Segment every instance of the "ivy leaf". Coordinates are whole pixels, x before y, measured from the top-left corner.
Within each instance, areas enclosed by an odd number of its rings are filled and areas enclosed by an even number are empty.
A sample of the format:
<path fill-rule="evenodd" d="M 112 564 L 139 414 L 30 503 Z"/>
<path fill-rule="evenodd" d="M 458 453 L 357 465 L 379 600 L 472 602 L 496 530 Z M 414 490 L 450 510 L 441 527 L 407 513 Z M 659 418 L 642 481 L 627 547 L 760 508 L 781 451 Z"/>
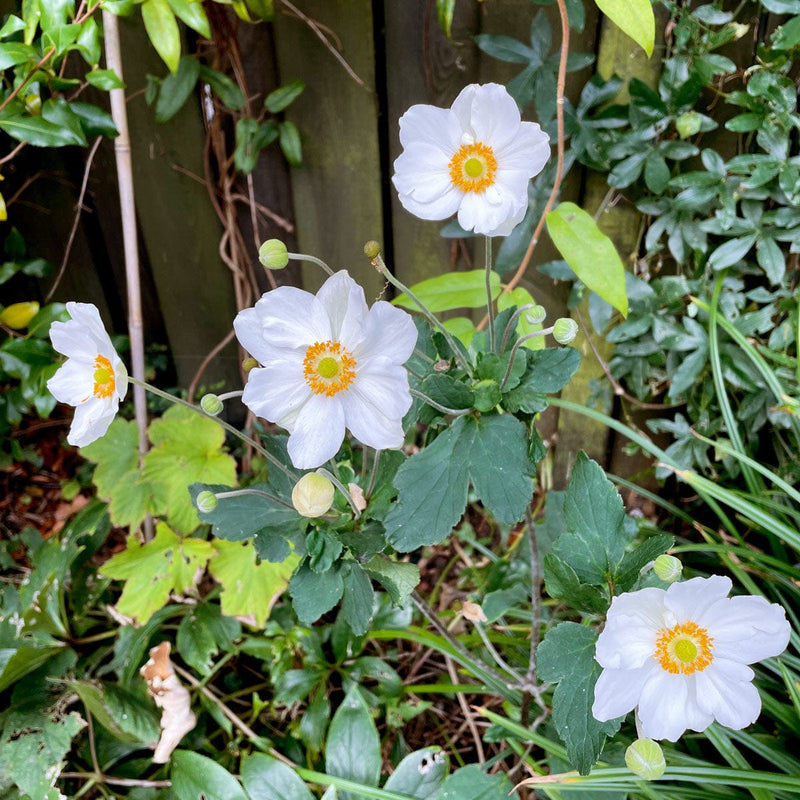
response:
<path fill-rule="evenodd" d="M 593 629 L 573 622 L 563 622 L 550 629 L 538 648 L 537 663 L 537 672 L 541 680 L 558 683 L 553 695 L 553 720 L 557 731 L 566 746 L 569 759 L 582 775 L 588 774 L 600 755 L 607 735 L 611 736 L 620 728 L 621 719 L 600 723 L 590 714 L 594 696 L 594 687 L 601 670 L 594 657 L 597 634 Z"/>
<path fill-rule="evenodd" d="M 567 530 L 559 537 L 554 546 L 554 552 L 574 570 L 581 582 L 603 586 L 614 575 L 624 553 L 625 538 L 621 535 L 624 517 L 624 509 L 621 497 L 600 466 L 581 451 L 576 460 L 564 499 L 564 513 Z"/>
<path fill-rule="evenodd" d="M 589 214 L 573 203 L 563 202 L 546 216 L 547 227 L 554 244 L 577 276 L 586 286 L 619 311 L 623 316 L 627 316 L 628 306 L 624 266 L 612 241 L 602 232 Z"/>
<path fill-rule="evenodd" d="M 194 588 L 196 575 L 214 554 L 214 548 L 211 543 L 197 539 L 181 539 L 163 523 L 156 525 L 156 537 L 146 544 L 140 544 L 134 535 L 128 537 L 126 550 L 116 554 L 100 568 L 100 573 L 105 577 L 126 581 L 125 586 L 116 607 L 118 613 L 135 619 L 138 624 L 143 624 L 158 610 L 165 606 L 171 593 L 184 593 Z"/>
<path fill-rule="evenodd" d="M 249 800 L 237 779 L 215 761 L 200 754 L 184 750 L 175 750 L 171 757 L 171 769 L 172 791 L 177 800 L 229 800 Z"/>
<path fill-rule="evenodd" d="M 366 786 L 377 786 L 381 771 L 381 757 L 380 738 L 369 710 L 357 686 L 353 686 L 332 718 L 326 745 L 326 772 L 331 775 L 360 783 Z M 353 793 L 341 791 L 340 796 L 341 800 L 359 800 Z"/>
<path fill-rule="evenodd" d="M 300 559 L 295 555 L 290 555 L 282 563 L 256 562 L 256 554 L 252 545 L 217 540 L 212 545 L 217 555 L 209 562 L 209 572 L 222 586 L 220 598 L 222 613 L 229 617 L 253 617 L 258 626 L 263 626 L 274 604 L 289 585 L 289 579 Z"/>

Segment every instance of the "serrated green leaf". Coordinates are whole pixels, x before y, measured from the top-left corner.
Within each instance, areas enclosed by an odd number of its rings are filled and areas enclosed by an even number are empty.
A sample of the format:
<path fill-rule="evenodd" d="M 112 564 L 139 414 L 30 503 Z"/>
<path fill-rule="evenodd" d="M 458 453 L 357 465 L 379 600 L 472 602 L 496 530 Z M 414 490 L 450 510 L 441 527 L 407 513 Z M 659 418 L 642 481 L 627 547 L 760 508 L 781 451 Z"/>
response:
<path fill-rule="evenodd" d="M 244 756 L 242 760 L 241 773 L 242 784 L 251 800 L 314 800 L 313 796 L 297 773 L 285 764 L 272 757 L 262 753 L 254 753 Z"/>
<path fill-rule="evenodd" d="M 221 451 L 224 441 L 224 431 L 215 421 L 176 404 L 150 425 L 149 434 L 153 447 L 143 459 L 142 480 L 154 486 L 155 504 L 158 513 L 166 515 L 171 526 L 180 532 L 188 533 L 196 529 L 200 522 L 187 487 L 194 483 L 204 483 L 232 485 L 236 482 L 236 463 L 231 456 Z"/>
<path fill-rule="evenodd" d="M 177 800 L 233 800 L 249 800 L 237 779 L 215 761 L 197 753 L 183 750 L 175 750 L 171 757 L 171 769 L 172 791 Z"/>
<path fill-rule="evenodd" d="M 404 605 L 419 582 L 419 568 L 414 564 L 404 562 L 392 561 L 384 555 L 378 554 L 363 566 L 364 571 L 371 577 L 380 583 L 385 588 L 394 604 L 399 606 Z"/>
<path fill-rule="evenodd" d="M 223 615 L 218 605 L 206 602 L 197 605 L 182 619 L 177 632 L 176 642 L 181 658 L 201 674 L 206 675 L 212 667 L 213 659 L 219 652 L 221 648 L 228 648 L 232 640 L 239 638 L 241 634 L 241 626 L 237 619 Z"/>
<path fill-rule="evenodd" d="M 100 573 L 106 577 L 126 581 L 125 586 L 116 606 L 118 613 L 135 619 L 139 624 L 145 623 L 154 612 L 165 606 L 171 593 L 184 593 L 194 588 L 197 571 L 204 569 L 208 561 L 215 553 L 213 545 L 205 541 L 189 538 L 181 539 L 164 524 L 158 523 L 155 538 L 145 544 L 140 544 L 134 534 L 128 538 L 126 550 L 116 554 L 101 567 Z"/>
<path fill-rule="evenodd" d="M 594 687 L 601 670 L 594 657 L 597 634 L 594 629 L 572 622 L 563 622 L 550 629 L 539 646 L 536 669 L 541 680 L 558 683 L 553 695 L 553 721 L 559 735 L 566 745 L 569 759 L 582 775 L 587 774 L 598 759 L 607 736 L 612 736 L 620 727 L 619 719 L 600 723 L 591 715 L 591 708 L 594 698 Z"/>
<path fill-rule="evenodd" d="M 551 238 L 561 254 L 580 280 L 590 289 L 627 317 L 628 307 L 624 266 L 612 241 L 600 230 L 592 217 L 572 202 L 563 202 L 547 215 L 546 222 Z"/>
<path fill-rule="evenodd" d="M 597 7 L 644 50 L 649 58 L 653 54 L 655 39 L 655 18 L 650 0 L 595 0 Z"/>
<path fill-rule="evenodd" d="M 353 686 L 348 692 L 344 700 L 333 716 L 328 734 L 326 746 L 326 772 L 331 775 L 360 783 L 367 786 L 377 786 L 381 771 L 381 756 L 380 739 L 369 710 L 357 686 Z M 351 793 L 341 791 L 339 795 L 342 800 L 359 800 Z"/>
<path fill-rule="evenodd" d="M 301 621 L 309 623 L 315 622 L 322 615 L 335 606 L 342 597 L 344 586 L 343 579 L 338 564 L 325 573 L 317 573 L 310 569 L 306 562 L 292 577 L 289 583 L 289 588 L 294 609 Z"/>
<path fill-rule="evenodd" d="M 605 585 L 615 574 L 624 553 L 626 541 L 622 534 L 624 509 L 621 497 L 600 466 L 581 452 L 577 457 L 564 498 L 564 513 L 567 529 L 555 542 L 554 552 L 573 569 L 584 584 Z"/>
<path fill-rule="evenodd" d="M 547 593 L 551 598 L 561 600 L 568 603 L 578 610 L 601 614 L 607 611 L 609 602 L 597 587 L 581 583 L 575 571 L 555 553 L 548 553 L 543 560 L 545 586 Z"/>
<path fill-rule="evenodd" d="M 451 272 L 428 279 L 409 287 L 414 294 L 433 313 L 463 308 L 483 308 L 486 304 L 485 271 L 480 269 L 462 272 Z M 416 303 L 404 293 L 392 300 L 393 304 L 412 309 L 417 309 Z M 501 288 L 499 275 L 493 272 L 491 276 L 492 297 L 496 298 L 500 293 Z"/>
<path fill-rule="evenodd" d="M 223 614 L 230 617 L 253 617 L 259 626 L 263 626 L 274 604 L 289 584 L 289 579 L 300 559 L 295 555 L 290 555 L 282 563 L 261 562 L 257 564 L 253 545 L 218 540 L 212 543 L 217 555 L 209 562 L 209 572 L 222 586 L 220 600 Z"/>
<path fill-rule="evenodd" d="M 342 616 L 356 637 L 366 633 L 372 618 L 374 599 L 374 593 L 369 576 L 356 562 L 352 562 L 344 576 L 344 592 L 342 600 Z"/>
<path fill-rule="evenodd" d="M 630 591 L 639 577 L 641 569 L 673 546 L 675 540 L 673 536 L 666 534 L 660 534 L 649 537 L 634 550 L 626 554 L 619 566 L 615 580 L 618 590 L 622 592 Z"/>
<path fill-rule="evenodd" d="M 440 787 L 449 771 L 449 760 L 446 753 L 439 746 L 432 746 L 415 751 L 403 758 L 387 781 L 384 787 L 385 791 L 391 791 L 421 800 L 435 800 Z"/>
<path fill-rule="evenodd" d="M 141 12 L 147 34 L 154 48 L 173 74 L 178 70 L 181 50 L 181 44 L 180 33 L 175 16 L 167 0 L 145 0 L 141 5 Z"/>

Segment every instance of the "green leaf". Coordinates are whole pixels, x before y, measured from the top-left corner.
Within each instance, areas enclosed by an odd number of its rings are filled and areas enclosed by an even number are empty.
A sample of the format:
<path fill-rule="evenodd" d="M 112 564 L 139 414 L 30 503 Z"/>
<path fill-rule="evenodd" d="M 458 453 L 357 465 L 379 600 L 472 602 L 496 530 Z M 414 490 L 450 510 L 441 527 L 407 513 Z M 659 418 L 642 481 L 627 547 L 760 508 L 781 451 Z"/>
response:
<path fill-rule="evenodd" d="M 195 576 L 198 570 L 203 570 L 215 551 L 212 544 L 198 539 L 180 539 L 163 522 L 156 525 L 156 537 L 146 544 L 140 544 L 134 534 L 128 538 L 126 550 L 116 554 L 100 568 L 102 576 L 125 581 L 125 586 L 116 606 L 118 613 L 133 618 L 140 624 L 145 623 L 154 612 L 165 606 L 171 593 L 183 593 L 195 589 Z"/>
<path fill-rule="evenodd" d="M 324 573 L 315 573 L 305 561 L 300 568 L 291 578 L 289 587 L 294 609 L 301 621 L 308 623 L 314 622 L 321 616 L 335 606 L 342 596 L 344 589 L 344 582 L 338 565 Z"/>
<path fill-rule="evenodd" d="M 772 285 L 779 285 L 783 279 L 786 269 L 785 255 L 773 238 L 766 236 L 761 236 L 756 243 L 756 254 L 758 263 L 764 271 L 768 279 Z"/>
<path fill-rule="evenodd" d="M 261 562 L 256 564 L 256 554 L 252 545 L 218 540 L 212 543 L 217 555 L 209 562 L 209 573 L 222 584 L 220 599 L 223 614 L 230 617 L 253 617 L 258 626 L 263 626 L 274 604 L 289 584 L 289 579 L 300 560 L 297 555 L 290 555 L 281 563 Z"/>
<path fill-rule="evenodd" d="M 38 51 L 30 45 L 19 42 L 4 42 L 0 44 L 0 70 L 5 70 L 13 66 L 31 61 L 38 62 L 40 56 Z"/>
<path fill-rule="evenodd" d="M 344 576 L 344 591 L 341 610 L 344 619 L 354 634 L 358 636 L 364 635 L 368 631 L 373 612 L 374 594 L 369 576 L 356 562 L 352 562 Z"/>
<path fill-rule="evenodd" d="M 538 649 L 536 669 L 541 680 L 558 683 L 553 695 L 553 721 L 559 735 L 566 745 L 569 759 L 582 775 L 588 774 L 600 755 L 607 736 L 612 736 L 620 728 L 620 719 L 600 723 L 590 714 L 594 696 L 594 687 L 601 670 L 594 657 L 597 634 L 592 628 L 571 622 L 563 622 L 550 629 Z"/>
<path fill-rule="evenodd" d="M 380 738 L 369 710 L 357 686 L 353 686 L 332 718 L 326 745 L 326 772 L 331 775 L 350 780 L 369 786 L 377 786 L 381 771 L 381 757 Z M 342 790 L 339 794 L 342 800 L 359 800 L 357 796 Z"/>
<path fill-rule="evenodd" d="M 405 562 L 392 561 L 386 556 L 379 554 L 363 565 L 364 571 L 371 577 L 380 583 L 385 588 L 394 604 L 400 606 L 405 605 L 411 593 L 416 587 L 419 582 L 419 569 L 417 565 Z"/>
<path fill-rule="evenodd" d="M 551 598 L 564 601 L 578 610 L 601 614 L 605 613 L 608 609 L 609 601 L 597 587 L 581 583 L 573 568 L 554 553 L 548 553 L 543 561 L 545 586 L 547 593 Z"/>
<path fill-rule="evenodd" d="M 168 75 L 160 84 L 155 109 L 155 117 L 157 122 L 164 123 L 173 117 L 183 106 L 195 88 L 200 72 L 200 65 L 193 57 L 185 56 L 180 59 L 177 71 Z"/>
<path fill-rule="evenodd" d="M 277 125 L 272 121 L 260 123 L 257 120 L 245 117 L 238 120 L 236 124 L 235 135 L 234 163 L 237 169 L 246 175 L 250 174 L 255 170 L 261 150 L 276 140 L 279 134 Z"/>
<path fill-rule="evenodd" d="M 314 800 L 313 796 L 297 773 L 285 764 L 272 757 L 262 753 L 252 753 L 243 757 L 241 768 L 241 780 L 250 800 Z"/>
<path fill-rule="evenodd" d="M 536 53 L 526 44 L 512 37 L 498 34 L 479 34 L 473 37 L 475 42 L 482 51 L 493 57 L 506 62 L 527 64 L 536 58 Z"/>
<path fill-rule="evenodd" d="M 480 269 L 462 272 L 451 272 L 428 279 L 411 286 L 410 289 L 428 309 L 434 313 L 462 308 L 483 308 L 486 304 L 485 271 Z M 391 302 L 397 305 L 414 310 L 418 308 L 415 302 L 403 292 Z M 492 297 L 496 298 L 500 293 L 500 276 L 493 272 L 491 276 Z"/>
<path fill-rule="evenodd" d="M 38 668 L 56 654 L 64 650 L 64 646 L 21 646 L 7 647 L 0 647 L 0 692 L 4 690 L 15 683 L 27 674 Z M 21 645 L 23 640 L 19 640 Z"/>
<path fill-rule="evenodd" d="M 176 404 L 150 425 L 149 434 L 153 447 L 143 459 L 142 479 L 153 486 L 157 512 L 166 515 L 172 527 L 183 534 L 193 531 L 200 523 L 188 489 L 191 484 L 200 482 L 232 486 L 236 479 L 236 462 L 231 456 L 221 451 L 224 441 L 224 431 L 215 421 Z"/>
<path fill-rule="evenodd" d="M 457 770 L 446 778 L 436 796 L 436 800 L 508 800 L 509 797 L 518 798 L 517 792 L 512 791 L 511 783 L 505 775 L 499 774 L 487 775 L 478 764 L 472 764 Z"/>
<path fill-rule="evenodd" d="M 141 5 L 141 10 L 146 32 L 153 46 L 172 73 L 178 71 L 181 49 L 180 33 L 175 16 L 167 0 L 145 0 Z"/>
<path fill-rule="evenodd" d="M 39 116 L 34 117 L 18 115 L 6 117 L 0 120 L 0 128 L 13 138 L 38 147 L 58 147 L 78 144 L 85 145 L 83 134 L 77 135 L 74 130 Z"/>
<path fill-rule="evenodd" d="M 449 770 L 449 760 L 445 752 L 439 746 L 432 746 L 415 751 L 403 758 L 385 784 L 384 789 L 409 796 L 418 800 L 435 800 L 439 789 Z"/>
<path fill-rule="evenodd" d="M 440 27 L 447 37 L 451 39 L 452 31 L 452 24 L 454 13 L 456 0 L 436 0 L 437 17 Z"/>
<path fill-rule="evenodd" d="M 528 354 L 528 367 L 518 386 L 511 394 L 517 391 L 533 392 L 539 394 L 553 394 L 563 389 L 578 369 L 581 359 L 580 351 L 572 347 L 544 348 Z"/>
<path fill-rule="evenodd" d="M 101 54 L 100 29 L 99 26 L 93 17 L 89 17 L 81 26 L 81 30 L 76 42 L 78 50 L 86 62 L 91 67 L 96 67 L 100 60 Z"/>
<path fill-rule="evenodd" d="M 599 465 L 580 452 L 574 465 L 564 500 L 564 513 L 567 529 L 557 540 L 554 546 L 554 552 L 573 569 L 583 583 L 603 585 L 616 574 L 616 570 L 623 557 L 626 541 L 622 533 L 624 512 L 622 500 L 618 492 Z"/>
<path fill-rule="evenodd" d="M 674 543 L 674 537 L 667 534 L 658 534 L 648 538 L 634 550 L 626 554 L 619 567 L 615 582 L 619 591 L 630 591 L 640 576 L 640 571 L 653 560 L 667 551 Z"/>
<path fill-rule="evenodd" d="M 208 19 L 201 0 L 168 0 L 169 6 L 174 14 L 180 19 L 190 28 L 198 33 L 203 37 L 207 39 L 211 39 L 211 32 Z"/>
<path fill-rule="evenodd" d="M 96 720 L 117 739 L 122 742 L 150 744 L 158 740 L 160 733 L 159 718 L 152 704 L 113 683 L 102 684 L 75 680 L 69 682 L 68 686 L 76 692 Z"/>
<path fill-rule="evenodd" d="M 200 76 L 212 89 L 226 107 L 232 110 L 239 110 L 243 108 L 246 101 L 244 95 L 238 85 L 225 74 L 201 64 L 200 67 Z"/>
<path fill-rule="evenodd" d="M 279 144 L 284 155 L 288 163 L 294 167 L 299 167 L 302 162 L 302 145 L 298 129 L 291 121 L 285 120 L 279 123 Z"/>
<path fill-rule="evenodd" d="M 178 800 L 249 800 L 237 779 L 214 760 L 190 751 L 176 750 L 171 757 L 171 770 L 172 792 Z"/>
<path fill-rule="evenodd" d="M 176 645 L 182 659 L 204 676 L 208 673 L 212 666 L 212 661 L 221 649 L 229 648 L 231 641 L 241 636 L 241 626 L 237 620 L 222 614 L 219 605 L 206 602 L 196 605 L 181 621 L 177 632 Z"/>
<path fill-rule="evenodd" d="M 94 105 L 73 100 L 70 104 L 70 109 L 78 118 L 84 134 L 89 137 L 102 136 L 113 138 L 119 135 L 118 131 L 112 117 L 109 113 Z"/>
<path fill-rule="evenodd" d="M 716 270 L 720 270 L 737 263 L 745 257 L 755 243 L 758 237 L 758 233 L 752 233 L 747 235 L 727 240 L 715 250 L 710 255 L 707 263 L 709 268 Z"/>
<path fill-rule="evenodd" d="M 250 13 L 258 20 L 267 21 L 271 21 L 274 16 L 274 0 L 244 0 L 246 6 Z"/>
<path fill-rule="evenodd" d="M 650 0 L 595 0 L 597 7 L 626 34 L 638 44 L 646 53 L 649 58 L 653 54 L 655 38 L 655 19 Z"/>
<path fill-rule="evenodd" d="M 564 202 L 547 215 L 546 221 L 549 233 L 558 250 L 581 281 L 604 300 L 627 317 L 628 307 L 624 266 L 612 241 L 600 231 L 592 217 L 573 203 Z"/>
<path fill-rule="evenodd" d="M 270 92 L 267 96 L 264 102 L 264 107 L 274 115 L 284 110 L 295 101 L 305 88 L 305 82 L 301 80 L 295 80 Z"/>
<path fill-rule="evenodd" d="M 125 84 L 119 77 L 113 69 L 96 69 L 86 74 L 86 79 L 89 84 L 97 88 L 105 91 L 109 91 L 113 89 L 125 89 Z"/>
<path fill-rule="evenodd" d="M 663 156 L 655 150 L 646 157 L 644 171 L 644 176 L 645 182 L 649 190 L 655 194 L 661 194 L 666 188 L 671 176 L 670 171 Z"/>

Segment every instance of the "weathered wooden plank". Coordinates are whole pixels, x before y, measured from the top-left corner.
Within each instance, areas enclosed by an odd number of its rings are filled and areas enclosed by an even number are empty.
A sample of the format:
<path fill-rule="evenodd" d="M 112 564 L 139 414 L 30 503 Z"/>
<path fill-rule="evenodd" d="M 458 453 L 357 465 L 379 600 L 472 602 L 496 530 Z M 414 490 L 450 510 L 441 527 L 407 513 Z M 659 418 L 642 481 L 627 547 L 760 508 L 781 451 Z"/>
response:
<path fill-rule="evenodd" d="M 303 165 L 291 174 L 298 244 L 300 251 L 322 258 L 335 270 L 345 268 L 363 285 L 368 299 L 376 298 L 384 284 L 363 254 L 363 245 L 367 240 L 383 238 L 383 209 L 375 77 L 372 3 L 368 0 L 309 0 L 302 4 L 302 12 L 340 44 L 341 55 L 356 75 L 355 80 L 323 44 L 306 21 L 282 12 L 274 22 L 279 79 L 283 83 L 299 78 L 306 82 L 306 90 L 287 111 L 287 116 L 299 127 L 304 147 Z M 311 290 L 317 288 L 325 277 L 316 266 L 303 266 L 303 285 Z"/>

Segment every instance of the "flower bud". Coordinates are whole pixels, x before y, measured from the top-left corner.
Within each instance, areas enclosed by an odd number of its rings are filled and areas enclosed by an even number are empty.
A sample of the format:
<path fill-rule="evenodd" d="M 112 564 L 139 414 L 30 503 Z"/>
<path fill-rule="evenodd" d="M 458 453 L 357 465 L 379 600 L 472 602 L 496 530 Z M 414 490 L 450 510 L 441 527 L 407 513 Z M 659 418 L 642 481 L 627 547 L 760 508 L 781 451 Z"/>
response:
<path fill-rule="evenodd" d="M 247 373 L 254 368 L 259 366 L 259 362 L 252 357 L 246 357 L 242 362 L 242 369 Z"/>
<path fill-rule="evenodd" d="M 367 257 L 371 259 L 375 259 L 380 255 L 381 249 L 380 243 L 374 240 L 369 240 L 364 246 L 364 252 Z"/>
<path fill-rule="evenodd" d="M 681 577 L 682 571 L 682 563 L 676 557 L 666 554 L 662 554 L 656 558 L 653 564 L 653 570 L 657 577 L 663 581 L 670 583 L 677 581 Z"/>
<path fill-rule="evenodd" d="M 279 270 L 286 267 L 289 260 L 287 247 L 283 242 L 277 239 L 269 239 L 262 244 L 259 250 L 259 261 L 266 269 L 275 270 Z"/>
<path fill-rule="evenodd" d="M 217 507 L 218 501 L 216 495 L 208 489 L 200 492 L 197 496 L 195 503 L 198 510 L 203 513 L 210 513 Z"/>
<path fill-rule="evenodd" d="M 200 401 L 200 405 L 203 411 L 210 416 L 216 416 L 222 412 L 224 405 L 217 395 L 210 393 L 203 396 Z"/>
<path fill-rule="evenodd" d="M 569 318 L 558 318 L 553 327 L 553 337 L 559 344 L 566 345 L 571 343 L 576 337 L 578 330 L 578 326 L 576 322 Z"/>
<path fill-rule="evenodd" d="M 659 744 L 651 739 L 644 738 L 637 740 L 627 748 L 625 755 L 625 762 L 629 769 L 638 776 L 646 780 L 655 780 L 663 775 L 666 767 L 664 755 Z"/>
<path fill-rule="evenodd" d="M 525 312 L 525 319 L 531 324 L 540 324 L 546 319 L 546 309 L 541 305 L 534 305 L 533 307 Z"/>
<path fill-rule="evenodd" d="M 4 308 L 0 313 L 0 323 L 10 328 L 17 330 L 25 328 L 38 312 L 40 307 L 38 302 L 34 301 L 28 302 L 20 302 L 12 304 Z"/>
<path fill-rule="evenodd" d="M 329 510 L 333 502 L 334 496 L 334 487 L 330 480 L 322 475 L 315 473 L 307 473 L 297 483 L 292 492 L 292 502 L 294 507 L 301 516 L 312 518 L 319 517 Z"/>

